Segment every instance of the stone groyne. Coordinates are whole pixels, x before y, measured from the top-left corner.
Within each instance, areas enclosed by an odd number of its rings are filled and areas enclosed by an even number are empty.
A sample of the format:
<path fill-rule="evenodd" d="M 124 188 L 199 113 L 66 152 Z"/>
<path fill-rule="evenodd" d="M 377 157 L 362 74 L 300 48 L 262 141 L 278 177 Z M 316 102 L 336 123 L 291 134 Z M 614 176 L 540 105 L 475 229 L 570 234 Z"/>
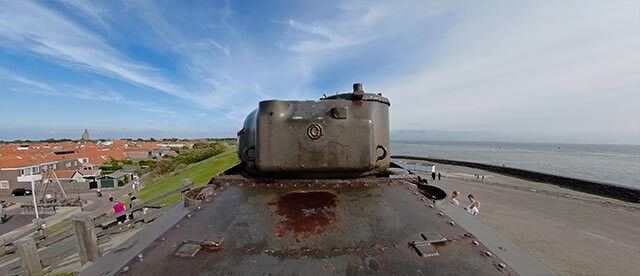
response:
<path fill-rule="evenodd" d="M 390 158 L 411 160 L 426 161 L 443 164 L 462 166 L 484 170 L 515 177 L 531 181 L 546 183 L 578 191 L 602 196 L 617 199 L 628 202 L 640 203 L 640 189 L 638 189 L 607 183 L 561 176 L 515 168 L 473 162 L 442 159 L 402 155 L 395 155 Z"/>

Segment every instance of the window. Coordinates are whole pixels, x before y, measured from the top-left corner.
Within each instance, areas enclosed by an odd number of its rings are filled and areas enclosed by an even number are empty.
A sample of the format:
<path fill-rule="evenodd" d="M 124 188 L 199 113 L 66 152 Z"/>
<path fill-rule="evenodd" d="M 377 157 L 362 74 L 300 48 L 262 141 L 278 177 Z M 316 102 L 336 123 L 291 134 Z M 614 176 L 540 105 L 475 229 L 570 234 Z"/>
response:
<path fill-rule="evenodd" d="M 67 169 L 68 168 L 71 166 L 71 162 L 67 162 L 66 165 Z"/>
<path fill-rule="evenodd" d="M 39 173 L 40 169 L 39 167 L 33 167 L 33 172 L 34 174 Z"/>
<path fill-rule="evenodd" d="M 32 168 L 25 168 L 20 170 L 21 175 L 31 175 L 32 173 Z"/>
<path fill-rule="evenodd" d="M 10 188 L 9 183 L 8 181 L 0 181 L 0 189 L 8 189 Z"/>
<path fill-rule="evenodd" d="M 52 166 L 52 170 L 53 168 L 55 170 L 57 166 L 57 164 L 53 164 Z"/>

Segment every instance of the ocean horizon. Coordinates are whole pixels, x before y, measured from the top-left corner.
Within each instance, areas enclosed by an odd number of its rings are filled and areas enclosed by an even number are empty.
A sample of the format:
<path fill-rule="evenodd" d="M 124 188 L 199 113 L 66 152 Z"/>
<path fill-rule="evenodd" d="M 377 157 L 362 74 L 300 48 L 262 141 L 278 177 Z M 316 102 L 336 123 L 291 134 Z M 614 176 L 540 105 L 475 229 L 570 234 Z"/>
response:
<path fill-rule="evenodd" d="M 474 162 L 522 169 L 557 175 L 601 182 L 640 189 L 640 145 L 600 144 L 537 143 L 497 142 L 467 142 L 445 141 L 401 140 L 391 140 L 391 154 L 396 155 L 409 155 Z"/>

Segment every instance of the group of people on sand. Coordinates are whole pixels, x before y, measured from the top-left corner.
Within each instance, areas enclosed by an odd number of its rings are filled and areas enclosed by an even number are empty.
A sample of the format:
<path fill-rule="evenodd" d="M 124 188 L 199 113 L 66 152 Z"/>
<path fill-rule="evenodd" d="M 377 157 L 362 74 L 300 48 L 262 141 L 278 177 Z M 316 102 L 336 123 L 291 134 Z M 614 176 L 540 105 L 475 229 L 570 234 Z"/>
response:
<path fill-rule="evenodd" d="M 468 199 L 470 203 L 467 207 L 464 208 L 468 213 L 474 216 L 478 215 L 479 213 L 479 209 L 480 205 L 479 201 L 475 199 L 475 198 L 472 194 L 468 194 Z M 457 206 L 460 206 L 460 203 L 458 199 L 460 195 L 459 191 L 454 190 L 451 196 L 450 203 Z"/>
<path fill-rule="evenodd" d="M 486 176 L 483 175 L 476 174 L 473 176 L 475 176 L 477 180 L 479 180 L 484 181 L 484 177 Z"/>

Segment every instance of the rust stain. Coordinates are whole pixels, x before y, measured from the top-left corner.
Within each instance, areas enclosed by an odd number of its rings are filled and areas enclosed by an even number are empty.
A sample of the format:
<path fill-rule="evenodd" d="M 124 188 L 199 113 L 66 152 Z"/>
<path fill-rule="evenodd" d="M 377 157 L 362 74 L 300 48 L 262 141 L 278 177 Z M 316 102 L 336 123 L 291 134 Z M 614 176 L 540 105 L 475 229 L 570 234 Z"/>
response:
<path fill-rule="evenodd" d="M 334 227 L 337 221 L 336 209 L 337 201 L 337 194 L 327 191 L 305 191 L 303 192 L 292 192 L 279 196 L 267 204 L 271 205 L 276 207 L 274 213 L 281 217 L 275 231 L 276 236 L 280 237 L 284 236 L 287 232 L 292 232 L 294 237 L 298 242 L 311 236 L 319 234 L 323 232 L 330 227 Z"/>

